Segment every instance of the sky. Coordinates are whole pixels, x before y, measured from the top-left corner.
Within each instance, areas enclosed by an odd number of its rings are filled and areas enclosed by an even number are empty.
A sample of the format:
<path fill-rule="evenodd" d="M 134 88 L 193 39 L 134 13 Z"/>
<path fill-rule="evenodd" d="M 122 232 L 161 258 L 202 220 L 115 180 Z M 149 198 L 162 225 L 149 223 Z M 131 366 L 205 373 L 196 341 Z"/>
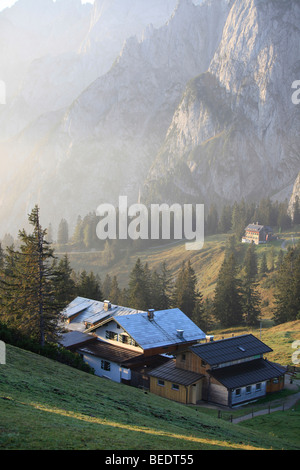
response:
<path fill-rule="evenodd" d="M 18 0 L 0 0 L 0 11 L 4 9 L 5 8 L 10 7 Z M 82 3 L 94 3 L 94 0 L 82 0 Z"/>

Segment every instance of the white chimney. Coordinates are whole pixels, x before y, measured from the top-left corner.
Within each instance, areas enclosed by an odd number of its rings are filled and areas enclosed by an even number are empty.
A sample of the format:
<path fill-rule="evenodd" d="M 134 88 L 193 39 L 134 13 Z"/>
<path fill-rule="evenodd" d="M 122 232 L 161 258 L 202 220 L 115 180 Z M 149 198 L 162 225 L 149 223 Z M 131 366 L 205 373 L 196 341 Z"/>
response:
<path fill-rule="evenodd" d="M 177 329 L 177 334 L 178 338 L 182 339 L 183 338 L 184 330 Z"/>

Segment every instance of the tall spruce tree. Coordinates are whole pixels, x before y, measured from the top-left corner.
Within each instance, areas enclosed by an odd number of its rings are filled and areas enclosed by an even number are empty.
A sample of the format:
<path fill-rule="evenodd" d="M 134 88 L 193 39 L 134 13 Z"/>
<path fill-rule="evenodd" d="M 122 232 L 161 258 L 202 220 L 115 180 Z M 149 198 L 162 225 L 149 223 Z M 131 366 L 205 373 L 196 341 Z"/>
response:
<path fill-rule="evenodd" d="M 161 281 L 161 309 L 169 309 L 171 305 L 171 298 L 172 284 L 171 275 L 166 263 L 167 262 L 163 262 L 161 266 L 161 273 L 160 277 Z"/>
<path fill-rule="evenodd" d="M 298 247 L 297 248 L 289 249 L 288 252 L 284 258 L 281 266 L 278 272 L 276 282 L 275 304 L 274 315 L 274 320 L 276 324 L 292 321 L 294 321 L 300 318 L 300 251 Z"/>
<path fill-rule="evenodd" d="M 103 295 L 101 287 L 101 281 L 98 275 L 96 275 L 91 271 L 89 275 L 84 269 L 80 274 L 79 279 L 76 285 L 77 294 L 82 297 L 98 301 L 103 301 Z"/>
<path fill-rule="evenodd" d="M 257 263 L 257 257 L 255 251 L 255 245 L 252 243 L 248 248 L 245 257 L 244 263 L 245 265 L 244 274 L 241 287 L 242 287 L 242 304 L 244 315 L 244 319 L 247 326 L 253 326 L 257 325 L 258 319 L 260 315 L 260 297 L 257 289 L 258 285 L 256 281 L 256 276 L 258 272 Z"/>
<path fill-rule="evenodd" d="M 153 307 L 149 304 L 149 297 L 150 299 L 149 291 L 150 287 L 148 281 L 149 281 L 148 272 L 148 267 L 146 270 L 142 264 L 140 258 L 138 258 L 135 265 L 132 270 L 130 274 L 128 290 L 128 299 L 129 305 L 133 308 L 140 310 L 146 310 Z"/>
<path fill-rule="evenodd" d="M 63 245 L 67 244 L 69 240 L 69 233 L 68 224 L 66 220 L 64 219 L 62 219 L 59 225 L 58 230 L 57 239 L 57 243 Z"/>
<path fill-rule="evenodd" d="M 243 320 L 243 310 L 241 296 L 240 285 L 237 276 L 237 267 L 236 260 L 233 254 L 231 254 L 225 258 L 220 270 L 215 291 L 214 304 L 214 312 L 216 319 L 220 322 L 222 326 L 227 327 L 235 326 L 241 324 Z"/>
<path fill-rule="evenodd" d="M 108 298 L 106 295 L 107 300 L 109 300 L 113 303 L 118 305 L 119 303 L 120 305 L 121 297 L 121 290 L 120 290 L 117 278 L 117 276 L 113 276 L 113 278 L 111 282 L 111 286 Z"/>
<path fill-rule="evenodd" d="M 197 289 L 197 280 L 195 272 L 191 265 L 190 259 L 187 263 L 182 263 L 182 265 L 175 282 L 173 294 L 173 298 L 172 302 L 174 307 L 180 309 L 189 317 L 199 324 L 200 318 L 203 311 L 202 304 L 202 295 Z"/>
<path fill-rule="evenodd" d="M 48 341 L 56 340 L 60 330 L 60 316 L 61 306 L 57 300 L 55 289 L 57 275 L 55 267 L 53 250 L 50 245 L 45 239 L 47 230 L 43 230 L 40 224 L 39 209 L 36 205 L 29 216 L 29 222 L 33 227 L 33 233 L 27 234 L 25 230 L 19 232 L 20 249 L 16 251 L 13 247 L 7 248 L 1 283 L 1 301 L 3 318 L 6 323 L 21 330 L 25 334 L 38 340 L 42 346 Z"/>
<path fill-rule="evenodd" d="M 66 253 L 65 256 L 60 260 L 56 269 L 56 278 L 55 283 L 56 297 L 60 304 L 61 304 L 65 307 L 69 302 L 71 302 L 76 295 L 76 288 L 75 281 L 73 278 L 73 271 L 71 267 L 69 259 Z"/>

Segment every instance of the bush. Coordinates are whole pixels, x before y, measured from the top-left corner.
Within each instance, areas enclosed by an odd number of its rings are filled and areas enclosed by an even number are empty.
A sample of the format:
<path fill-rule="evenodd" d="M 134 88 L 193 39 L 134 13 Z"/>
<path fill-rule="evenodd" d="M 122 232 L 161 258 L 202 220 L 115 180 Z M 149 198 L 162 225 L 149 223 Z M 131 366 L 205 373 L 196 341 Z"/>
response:
<path fill-rule="evenodd" d="M 9 328 L 5 325 L 0 323 L 0 339 L 6 343 L 48 358 L 88 373 L 94 373 L 93 369 L 87 364 L 84 361 L 80 355 L 70 351 L 56 344 L 45 343 L 45 346 L 41 346 L 37 341 L 29 337 L 23 335 L 19 331 Z"/>

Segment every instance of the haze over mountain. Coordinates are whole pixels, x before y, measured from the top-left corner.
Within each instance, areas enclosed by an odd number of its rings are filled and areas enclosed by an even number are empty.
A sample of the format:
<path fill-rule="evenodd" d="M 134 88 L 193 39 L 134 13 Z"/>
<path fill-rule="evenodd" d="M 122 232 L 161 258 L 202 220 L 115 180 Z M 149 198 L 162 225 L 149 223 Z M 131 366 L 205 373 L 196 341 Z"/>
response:
<path fill-rule="evenodd" d="M 128 195 L 129 202 L 136 202 L 139 193 L 146 202 L 226 202 L 244 197 L 255 198 L 291 191 L 300 168 L 299 109 L 291 100 L 293 80 L 300 79 L 299 45 L 300 4 L 295 0 L 207 0 L 203 1 L 179 0 L 96 0 L 94 6 L 81 4 L 80 0 L 19 0 L 13 7 L 0 13 L 0 77 L 7 85 L 7 105 L 0 105 L 0 235 L 19 229 L 34 203 L 40 204 L 43 223 L 57 225 L 63 216 L 73 225 L 79 216 L 94 211 L 102 201 L 117 204 L 119 195 Z"/>

